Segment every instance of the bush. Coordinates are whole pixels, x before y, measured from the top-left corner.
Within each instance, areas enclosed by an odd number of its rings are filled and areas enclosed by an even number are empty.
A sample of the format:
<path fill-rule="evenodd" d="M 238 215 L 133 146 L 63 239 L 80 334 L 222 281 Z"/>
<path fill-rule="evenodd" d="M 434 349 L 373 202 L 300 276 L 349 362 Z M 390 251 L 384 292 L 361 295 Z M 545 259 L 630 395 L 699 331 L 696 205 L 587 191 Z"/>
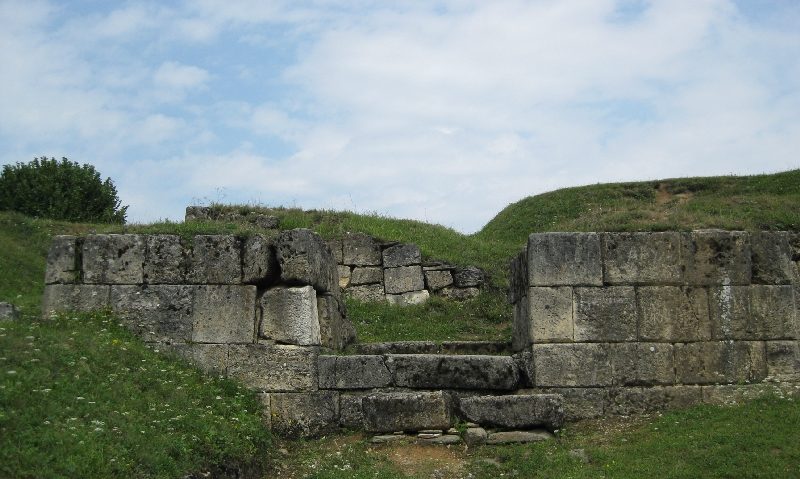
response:
<path fill-rule="evenodd" d="M 36 158 L 28 164 L 5 165 L 0 176 L 0 210 L 12 210 L 31 216 L 78 222 L 124 223 L 128 206 L 121 206 L 115 186 L 110 179 L 103 180 L 93 166 L 88 164 L 80 165 L 65 158 L 59 162 L 52 158 Z"/>

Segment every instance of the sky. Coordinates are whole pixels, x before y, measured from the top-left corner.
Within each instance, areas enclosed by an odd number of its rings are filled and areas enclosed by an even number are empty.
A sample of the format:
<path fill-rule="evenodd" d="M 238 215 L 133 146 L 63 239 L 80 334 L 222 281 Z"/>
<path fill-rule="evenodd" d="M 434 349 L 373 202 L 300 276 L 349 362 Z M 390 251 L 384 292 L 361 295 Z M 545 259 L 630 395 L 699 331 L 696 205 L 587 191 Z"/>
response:
<path fill-rule="evenodd" d="M 800 167 L 800 3 L 795 0 L 543 0 L 440 1 L 303 0 L 72 1 L 0 0 L 0 165 L 47 156 L 91 164 L 115 182 L 131 223 L 182 219 L 185 207 L 216 202 L 356 211 L 438 223 L 466 233 L 477 231 L 506 205 L 528 196 L 567 186 L 688 176 L 770 173 Z"/>

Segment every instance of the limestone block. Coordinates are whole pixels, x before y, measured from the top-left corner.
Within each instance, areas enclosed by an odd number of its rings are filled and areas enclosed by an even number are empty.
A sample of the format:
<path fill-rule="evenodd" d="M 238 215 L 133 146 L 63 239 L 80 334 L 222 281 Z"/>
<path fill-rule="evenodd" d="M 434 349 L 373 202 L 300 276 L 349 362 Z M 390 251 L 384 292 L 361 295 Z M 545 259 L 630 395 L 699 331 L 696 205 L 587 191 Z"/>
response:
<path fill-rule="evenodd" d="M 286 345 L 251 344 L 230 345 L 228 356 L 228 375 L 232 378 L 242 381 L 248 388 L 267 392 L 284 391 L 304 391 L 315 390 L 318 384 L 317 367 L 318 350 L 316 348 Z"/>
<path fill-rule="evenodd" d="M 282 232 L 276 240 L 277 256 L 281 271 L 281 281 L 291 285 L 310 285 L 320 292 L 328 292 L 339 295 L 339 279 L 337 265 L 333 255 L 327 245 L 319 235 L 308 229 L 295 229 Z"/>
<path fill-rule="evenodd" d="M 529 306 L 530 302 L 526 296 L 520 298 L 513 306 L 512 337 L 512 350 L 515 352 L 526 350 L 532 344 L 533 334 L 532 328 L 533 322 L 530 313 Z M 569 305 L 572 304 L 570 299 Z"/>
<path fill-rule="evenodd" d="M 145 235 L 146 251 L 143 274 L 144 283 L 155 284 L 181 284 L 186 281 L 187 267 L 187 260 L 186 253 L 179 236 L 175 235 Z"/>
<path fill-rule="evenodd" d="M 356 234 L 345 236 L 342 241 L 342 263 L 347 265 L 362 266 L 380 266 L 382 263 L 382 254 L 379 246 L 372 237 L 366 235 Z"/>
<path fill-rule="evenodd" d="M 510 429 L 529 429 L 535 427 L 545 427 L 551 430 L 560 428 L 564 421 L 563 397 L 553 394 L 536 394 L 534 395 L 477 396 L 462 398 L 459 403 L 459 409 L 463 417 L 467 420 L 482 425 Z"/>
<path fill-rule="evenodd" d="M 421 264 L 421 253 L 419 247 L 414 244 L 398 244 L 387 248 L 382 252 L 383 260 L 383 266 L 387 268 L 405 266 L 417 265 Z"/>
<path fill-rule="evenodd" d="M 578 343 L 574 344 L 533 344 L 533 355 L 536 385 L 540 387 L 611 386 L 613 377 L 609 348 L 608 344 L 590 343 Z"/>
<path fill-rule="evenodd" d="M 599 342 L 635 340 L 637 335 L 637 315 L 635 293 L 634 287 L 622 286 L 610 286 L 612 287 L 590 288 L 580 287 L 574 289 L 574 335 L 575 341 L 588 341 Z"/>
<path fill-rule="evenodd" d="M 634 233 L 603 233 L 602 238 L 604 265 L 604 278 L 606 283 L 615 285 L 622 284 L 626 285 L 639 284 L 681 284 L 683 279 L 683 265 L 681 257 L 681 235 L 676 232 L 638 232 Z"/>
<path fill-rule="evenodd" d="M 272 429 L 279 434 L 289 437 L 315 437 L 335 431 L 338 427 L 339 417 L 339 393 L 335 391 L 316 391 L 301 393 L 272 393 L 270 400 Z"/>
<path fill-rule="evenodd" d="M 351 270 L 351 266 L 346 266 L 338 265 L 337 270 L 339 277 L 339 284 L 340 288 L 346 288 L 350 286 Z"/>
<path fill-rule="evenodd" d="M 42 307 L 43 317 L 48 317 L 54 313 L 71 311 L 82 312 L 105 309 L 109 307 L 110 286 L 106 285 L 60 284 L 51 284 L 45 286 L 42 302 Z"/>
<path fill-rule="evenodd" d="M 710 312 L 713 338 L 720 339 L 765 340 L 792 339 L 797 338 L 793 286 L 753 285 L 751 286 L 723 286 L 711 288 Z"/>
<path fill-rule="evenodd" d="M 621 387 L 608 389 L 608 401 L 605 407 L 605 413 L 611 415 L 633 415 L 686 407 L 702 403 L 702 388 L 698 386 L 670 386 L 666 387 Z"/>
<path fill-rule="evenodd" d="M 219 375 L 225 375 L 227 371 L 228 361 L 228 353 L 229 345 L 223 344 L 178 343 L 150 343 L 156 345 L 161 350 L 166 350 L 192 363 L 208 374 Z"/>
<path fill-rule="evenodd" d="M 275 216 L 262 214 L 255 214 L 251 219 L 254 225 L 260 228 L 267 229 L 278 229 L 280 224 L 279 218 Z"/>
<path fill-rule="evenodd" d="M 679 344 L 675 344 L 675 365 L 677 382 L 683 384 L 706 384 L 762 381 L 766 376 L 767 372 L 764 343 L 755 341 L 725 341 L 723 342 L 706 342 Z"/>
<path fill-rule="evenodd" d="M 466 430 L 463 435 L 463 439 L 467 446 L 471 447 L 485 444 L 488 436 L 487 430 L 479 427 L 473 427 Z"/>
<path fill-rule="evenodd" d="M 527 249 L 528 255 L 528 286 L 603 285 L 603 280 L 600 241 L 599 235 L 595 233 L 534 233 L 529 236 Z"/>
<path fill-rule="evenodd" d="M 5 321 L 13 321 L 19 318 L 19 312 L 16 307 L 12 304 L 7 302 L 0 302 L 0 322 Z"/>
<path fill-rule="evenodd" d="M 356 341 L 356 332 L 354 327 L 350 320 L 346 317 L 346 310 L 344 304 L 330 294 L 317 295 L 317 309 L 319 318 L 320 338 L 322 346 L 335 350 L 342 350 L 348 345 Z"/>
<path fill-rule="evenodd" d="M 528 292 L 528 304 L 527 309 L 530 316 L 532 340 L 535 343 L 558 342 L 573 342 L 574 329 L 573 318 L 573 288 L 566 286 L 562 287 L 531 287 Z"/>
<path fill-rule="evenodd" d="M 386 300 L 391 304 L 397 306 L 407 306 L 423 304 L 429 299 L 430 295 L 427 290 L 423 290 L 419 291 L 413 291 L 400 294 L 386 294 Z"/>
<path fill-rule="evenodd" d="M 316 294 L 313 287 L 309 286 L 301 287 L 277 287 L 267 290 L 259 300 L 261 311 L 261 320 L 258 333 L 261 338 L 272 339 L 282 343 L 308 346 L 321 344 L 320 328 Z"/>
<path fill-rule="evenodd" d="M 538 388 L 519 391 L 520 394 L 554 394 L 564 397 L 563 403 L 565 418 L 566 421 L 572 422 L 580 420 L 601 417 L 604 413 L 605 406 L 607 402 L 607 392 L 608 388 L 595 388 L 580 387 L 576 388 Z"/>
<path fill-rule="evenodd" d="M 795 380 L 800 379 L 800 342 L 796 341 L 769 341 L 765 342 L 766 352 L 767 371 L 769 376 L 774 378 L 788 380 Z"/>
<path fill-rule="evenodd" d="M 703 288 L 667 286 L 641 286 L 637 291 L 641 316 L 639 328 L 639 338 L 643 341 L 703 341 L 711 338 L 711 325 L 709 317 L 708 298 L 707 291 Z"/>
<path fill-rule="evenodd" d="M 467 266 L 465 267 L 459 267 L 455 269 L 453 274 L 454 280 L 454 285 L 459 288 L 468 288 L 479 287 L 485 282 L 485 274 L 481 269 L 474 266 Z"/>
<path fill-rule="evenodd" d="M 752 263 L 752 282 L 760 284 L 789 284 L 794 280 L 795 270 L 792 259 L 792 249 L 790 243 L 790 234 L 786 232 L 779 232 L 764 231 L 751 233 Z"/>
<path fill-rule="evenodd" d="M 509 270 L 509 286 L 508 301 L 512 304 L 516 304 L 522 298 L 527 296 L 527 291 L 529 286 L 528 281 L 528 264 L 527 249 L 525 249 L 511 260 Z"/>
<path fill-rule="evenodd" d="M 372 285 L 368 285 L 354 286 L 350 287 L 346 290 L 346 294 L 352 298 L 364 302 L 381 302 L 385 300 L 383 284 L 374 284 Z"/>
<path fill-rule="evenodd" d="M 438 291 L 453 284 L 453 278 L 452 273 L 448 270 L 424 270 L 425 287 L 430 291 Z"/>
<path fill-rule="evenodd" d="M 746 285 L 751 283 L 751 257 L 750 238 L 748 234 L 744 232 L 713 230 L 703 230 L 682 234 L 682 252 L 686 266 L 685 280 L 688 285 Z"/>
<path fill-rule="evenodd" d="M 454 287 L 450 286 L 452 287 L 447 287 L 440 290 L 439 293 L 441 296 L 452 300 L 461 301 L 477 297 L 480 293 L 480 289 L 476 287 L 466 287 L 464 288 Z"/>
<path fill-rule="evenodd" d="M 386 387 L 390 385 L 392 381 L 391 375 L 384 362 L 383 356 L 369 355 L 350 355 L 346 356 L 320 356 L 319 387 L 323 389 L 365 389 Z"/>
<path fill-rule="evenodd" d="M 405 267 L 388 268 L 384 269 L 384 285 L 386 294 L 398 294 L 413 291 L 424 290 L 424 283 L 421 266 L 403 266 Z"/>
<path fill-rule="evenodd" d="M 451 400 L 441 391 L 434 392 L 388 393 L 378 393 L 365 396 L 362 400 L 362 408 L 364 416 L 364 426 L 367 431 L 372 432 L 415 431 L 430 429 L 446 430 L 453 424 Z"/>
<path fill-rule="evenodd" d="M 201 285 L 195 287 L 193 307 L 193 326 L 192 341 L 202 343 L 251 343 L 254 339 L 256 320 L 255 316 L 256 306 L 256 287 L 247 285 Z"/>
<path fill-rule="evenodd" d="M 389 355 L 386 360 L 386 365 L 391 372 L 396 386 L 424 389 L 436 389 L 440 388 L 453 389 L 510 390 L 519 388 L 520 374 L 513 357 L 505 356 L 455 355 L 422 355 L 408 354 L 406 355 Z"/>
<path fill-rule="evenodd" d="M 350 284 L 355 286 L 359 285 L 381 283 L 383 282 L 383 269 L 379 267 L 354 267 L 350 275 Z"/>
<path fill-rule="evenodd" d="M 79 281 L 81 272 L 77 254 L 77 238 L 74 236 L 58 235 L 53 238 L 47 255 L 45 281 L 46 284 L 62 283 L 75 283 Z"/>
<path fill-rule="evenodd" d="M 243 272 L 243 282 L 250 284 L 271 284 L 280 280 L 280 267 L 278 263 L 274 242 L 272 238 L 262 235 L 252 235 L 244 240 L 243 247 L 243 260 L 242 264 Z"/>
<path fill-rule="evenodd" d="M 364 430 L 364 417 L 362 409 L 362 400 L 368 393 L 361 392 L 353 393 L 340 393 L 339 412 L 340 410 L 339 425 L 344 428 L 354 430 Z"/>
<path fill-rule="evenodd" d="M 194 206 L 187 206 L 185 210 L 185 222 L 194 221 L 206 221 L 210 220 L 210 207 Z"/>
<path fill-rule="evenodd" d="M 611 345 L 613 373 L 613 384 L 623 386 L 646 385 L 669 385 L 675 383 L 675 376 L 673 358 L 673 348 L 672 344 L 656 343 L 620 343 Z"/>
<path fill-rule="evenodd" d="M 237 284 L 242 282 L 242 251 L 240 239 L 231 235 L 196 235 L 193 240 L 193 247 L 191 261 L 191 265 L 187 274 L 189 281 L 195 284 Z"/>
<path fill-rule="evenodd" d="M 334 257 L 335 262 L 339 265 L 343 265 L 343 255 L 342 251 L 343 247 L 342 244 L 342 240 L 328 240 L 327 244 L 332 253 Z"/>
<path fill-rule="evenodd" d="M 116 234 L 102 234 L 98 235 L 89 235 L 84 238 L 82 250 L 82 257 L 83 281 L 87 284 L 141 284 L 143 280 L 143 267 L 145 252 L 145 243 L 142 235 Z"/>
<path fill-rule="evenodd" d="M 192 340 L 193 316 L 193 287 L 184 285 L 152 285 L 146 286 L 124 285 L 112 285 L 110 293 L 110 305 L 116 316 L 125 326 L 146 342 L 187 342 Z"/>

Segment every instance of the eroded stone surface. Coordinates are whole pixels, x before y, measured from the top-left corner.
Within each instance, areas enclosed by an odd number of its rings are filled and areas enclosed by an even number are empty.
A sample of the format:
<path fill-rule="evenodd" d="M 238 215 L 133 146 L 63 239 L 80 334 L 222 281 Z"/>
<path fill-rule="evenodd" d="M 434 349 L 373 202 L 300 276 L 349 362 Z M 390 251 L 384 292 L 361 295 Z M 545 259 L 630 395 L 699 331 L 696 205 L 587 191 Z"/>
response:
<path fill-rule="evenodd" d="M 78 252 L 77 240 L 76 236 L 59 235 L 53 238 L 47 256 L 45 282 L 47 284 L 62 283 L 77 283 L 80 279 L 81 269 L 78 261 L 77 250 Z"/>
<path fill-rule="evenodd" d="M 459 288 L 469 288 L 480 287 L 483 283 L 485 279 L 485 274 L 481 269 L 474 266 L 468 266 L 464 267 L 459 267 L 455 269 L 453 274 L 454 280 L 454 285 Z"/>
<path fill-rule="evenodd" d="M 47 317 L 54 313 L 70 311 L 84 312 L 109 308 L 110 286 L 106 285 L 64 284 L 51 284 L 45 286 L 42 302 L 42 308 L 43 316 Z"/>
<path fill-rule="evenodd" d="M 284 345 L 252 344 L 230 345 L 228 357 L 228 375 L 243 382 L 246 386 L 252 389 L 269 392 L 288 391 L 306 391 L 316 389 L 318 384 L 317 369 L 317 362 L 318 352 L 316 348 Z"/>
<path fill-rule="evenodd" d="M 339 292 L 339 279 L 338 270 L 333 255 L 325 242 L 313 231 L 306 229 L 297 229 L 283 232 L 275 239 L 277 256 L 281 272 L 281 280 L 285 283 L 291 285 L 312 285 L 318 292 L 329 292 L 338 296 Z"/>
<path fill-rule="evenodd" d="M 12 321 L 18 319 L 19 316 L 19 312 L 13 304 L 6 302 L 0 302 L 0 322 L 5 321 Z"/>
<path fill-rule="evenodd" d="M 116 316 L 128 328 L 145 341 L 150 342 L 187 342 L 192 340 L 193 320 L 193 287 L 186 285 L 152 285 L 146 286 L 124 285 L 113 285 L 110 291 L 110 305 Z"/>
<path fill-rule="evenodd" d="M 354 355 L 350 356 L 320 356 L 319 387 L 325 389 L 365 389 L 385 387 L 389 386 L 392 381 L 391 375 L 384 362 L 383 356 L 369 355 Z"/>
<path fill-rule="evenodd" d="M 713 339 L 768 340 L 793 339 L 797 337 L 794 300 L 792 286 L 753 285 L 751 286 L 724 286 L 711 288 L 710 309 Z"/>
<path fill-rule="evenodd" d="M 482 425 L 510 429 L 527 429 L 539 426 L 545 427 L 551 430 L 560 428 L 563 424 L 564 418 L 563 402 L 562 397 L 554 394 L 546 395 L 536 395 L 480 396 L 462 398 L 459 405 L 460 411 L 465 419 Z"/>
<path fill-rule="evenodd" d="M 614 286 L 599 288 L 587 288 L 579 287 L 574 289 L 574 335 L 575 341 L 592 341 L 596 342 L 615 341 L 631 341 L 636 339 L 637 331 L 637 313 L 634 287 L 624 286 Z"/>
<path fill-rule="evenodd" d="M 355 234 L 346 236 L 342 241 L 343 251 L 342 260 L 343 264 L 358 266 L 380 266 L 382 263 L 382 254 L 379 246 L 371 236 Z"/>
<path fill-rule="evenodd" d="M 421 264 L 421 253 L 419 247 L 414 244 L 398 244 L 387 248 L 382 252 L 383 258 L 383 266 L 386 268 L 405 266 L 417 265 Z"/>
<path fill-rule="evenodd" d="M 187 266 L 188 259 L 180 237 L 176 235 L 147 235 L 146 240 L 146 253 L 144 265 L 144 282 L 151 284 L 170 284 L 174 285 L 186 282 Z"/>
<path fill-rule="evenodd" d="M 334 350 L 342 350 L 348 345 L 356 341 L 356 331 L 351 321 L 347 318 L 344 304 L 334 296 L 327 294 L 317 295 L 317 309 L 319 317 L 319 324 L 321 345 Z"/>
<path fill-rule="evenodd" d="M 240 238 L 230 235 L 196 235 L 193 240 L 191 264 L 187 277 L 194 284 L 237 284 L 242 282 L 242 251 Z"/>
<path fill-rule="evenodd" d="M 708 306 L 708 295 L 705 288 L 665 286 L 655 286 L 653 287 L 639 287 L 637 292 L 641 314 L 641 319 L 639 329 L 639 338 L 644 341 L 699 341 L 711 339 L 711 327 Z"/>
<path fill-rule="evenodd" d="M 87 284 L 139 284 L 143 282 L 143 266 L 145 254 L 145 243 L 142 235 L 118 234 L 87 235 L 83 240 L 82 257 L 83 282 Z"/>
<path fill-rule="evenodd" d="M 406 306 L 422 304 L 428 300 L 430 296 L 429 292 L 426 290 L 421 290 L 419 291 L 412 291 L 399 294 L 386 294 L 386 300 L 391 304 L 397 306 Z"/>
<path fill-rule="evenodd" d="M 602 286 L 603 280 L 600 241 L 599 235 L 595 233 L 534 233 L 529 236 L 527 249 L 528 253 L 528 282 L 530 286 L 591 285 Z"/>
<path fill-rule="evenodd" d="M 365 396 L 362 400 L 362 405 L 364 416 L 364 423 L 366 431 L 375 432 L 414 431 L 429 429 L 447 430 L 453 422 L 449 398 L 441 391 L 433 392 L 387 393 L 378 393 Z"/>
<path fill-rule="evenodd" d="M 502 444 L 540 442 L 553 439 L 553 434 L 547 431 L 541 430 L 543 431 L 505 431 L 490 433 L 487 438 L 486 444 L 491 445 Z"/>
<path fill-rule="evenodd" d="M 763 342 L 749 341 L 722 341 L 680 344 L 675 344 L 675 362 L 677 382 L 684 384 L 703 384 L 747 382 L 761 381 L 767 376 L 767 369 Z"/>
<path fill-rule="evenodd" d="M 243 246 L 243 282 L 250 284 L 268 284 L 276 282 L 280 276 L 280 268 L 278 262 L 273 239 L 263 235 L 253 235 L 245 239 Z"/>
<path fill-rule="evenodd" d="M 302 287 L 276 287 L 268 290 L 261 296 L 259 303 L 261 310 L 261 321 L 259 327 L 259 337 L 275 340 L 282 343 L 307 346 L 320 345 L 321 341 L 316 292 L 312 286 L 304 286 Z"/>
<path fill-rule="evenodd" d="M 746 285 L 751 283 L 751 258 L 750 239 L 747 233 L 741 232 L 714 230 L 705 230 L 682 234 L 683 245 L 682 250 L 686 267 L 685 278 L 687 283 L 691 285 Z"/>
<path fill-rule="evenodd" d="M 452 273 L 448 270 L 426 270 L 424 272 L 426 288 L 431 291 L 438 291 L 453 284 L 453 278 Z"/>
<path fill-rule="evenodd" d="M 608 345 L 597 343 L 576 343 L 572 344 L 533 344 L 533 358 L 536 375 L 535 381 L 537 386 L 542 387 L 606 386 L 612 385 L 612 370 Z"/>
<path fill-rule="evenodd" d="M 636 284 L 681 284 L 683 276 L 683 265 L 681 257 L 681 238 L 678 232 L 636 232 L 632 233 L 603 233 L 604 277 L 606 283 L 631 285 Z"/>
<path fill-rule="evenodd" d="M 794 280 L 795 270 L 792 259 L 792 249 L 790 243 L 790 234 L 786 232 L 779 232 L 763 231 L 751 233 L 752 263 L 752 282 L 760 284 L 789 284 Z"/>
<path fill-rule="evenodd" d="M 200 285 L 194 287 L 192 342 L 206 343 L 251 343 L 254 339 L 256 323 L 256 287 L 247 285 Z"/>
<path fill-rule="evenodd" d="M 383 269 L 379 267 L 355 267 L 350 274 L 350 279 L 349 284 L 355 286 L 359 285 L 381 283 L 383 280 Z"/>
<path fill-rule="evenodd" d="M 612 363 L 613 368 L 614 384 L 627 386 L 638 385 L 654 385 L 675 384 L 675 376 L 673 358 L 673 344 L 657 343 L 620 343 L 611 345 Z"/>
<path fill-rule="evenodd" d="M 528 293 L 527 312 L 530 316 L 530 327 L 531 339 L 534 343 L 556 342 L 572 342 L 574 333 L 573 314 L 573 288 L 567 286 L 563 287 L 531 287 Z M 520 325 L 520 330 L 518 334 L 524 334 L 524 326 Z M 520 316 L 526 314 L 522 312 Z"/>
<path fill-rule="evenodd" d="M 389 355 L 385 363 L 393 375 L 395 386 L 428 389 L 446 388 L 451 389 L 512 390 L 518 387 L 520 376 L 513 358 L 506 356 L 454 355 L 409 355 Z"/>
<path fill-rule="evenodd" d="M 295 437 L 314 437 L 334 431 L 338 427 L 339 405 L 338 391 L 315 391 L 300 393 L 272 393 L 270 402 L 273 430 L 284 436 Z"/>
<path fill-rule="evenodd" d="M 424 289 L 424 283 L 421 266 L 402 266 L 404 267 L 388 268 L 384 269 L 384 287 L 386 294 L 399 294 L 414 291 L 419 291 Z"/>
<path fill-rule="evenodd" d="M 385 298 L 383 285 L 379 284 L 373 284 L 369 285 L 351 286 L 344 293 L 354 299 L 364 302 L 379 302 L 384 300 Z"/>

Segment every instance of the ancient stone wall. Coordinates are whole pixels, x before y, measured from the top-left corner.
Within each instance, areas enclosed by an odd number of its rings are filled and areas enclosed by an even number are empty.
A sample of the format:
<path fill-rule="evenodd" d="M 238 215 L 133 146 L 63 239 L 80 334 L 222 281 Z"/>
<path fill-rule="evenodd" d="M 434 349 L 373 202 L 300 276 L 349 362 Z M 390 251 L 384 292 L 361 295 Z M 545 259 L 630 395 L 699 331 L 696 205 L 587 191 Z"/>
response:
<path fill-rule="evenodd" d="M 622 414 L 657 408 L 701 402 L 732 385 L 777 380 L 797 380 L 800 375 L 800 352 L 798 348 L 798 328 L 800 235 L 781 232 L 746 233 L 710 230 L 687 233 L 546 233 L 530 235 L 526 249 L 512 262 L 510 299 L 514 306 L 513 347 L 525 364 L 533 391 L 563 394 L 573 418 L 613 413 Z"/>

